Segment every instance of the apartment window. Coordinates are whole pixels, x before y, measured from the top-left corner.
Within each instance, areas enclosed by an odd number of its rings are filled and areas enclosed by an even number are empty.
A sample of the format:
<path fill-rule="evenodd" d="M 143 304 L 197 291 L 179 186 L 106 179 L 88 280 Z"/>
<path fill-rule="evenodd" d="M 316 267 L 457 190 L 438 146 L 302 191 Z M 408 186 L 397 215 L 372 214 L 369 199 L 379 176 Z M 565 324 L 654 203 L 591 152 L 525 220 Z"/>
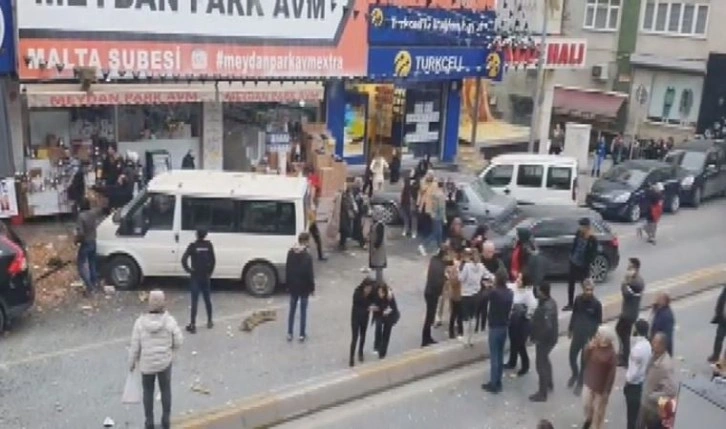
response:
<path fill-rule="evenodd" d="M 680 35 L 691 35 L 702 36 L 706 34 L 709 9 L 709 5 L 700 3 L 688 4 L 678 1 L 648 0 L 645 5 L 642 28 L 644 32 Z"/>
<path fill-rule="evenodd" d="M 584 28 L 588 29 L 603 30 L 613 30 L 617 29 L 621 4 L 621 0 L 587 0 L 585 17 Z"/>

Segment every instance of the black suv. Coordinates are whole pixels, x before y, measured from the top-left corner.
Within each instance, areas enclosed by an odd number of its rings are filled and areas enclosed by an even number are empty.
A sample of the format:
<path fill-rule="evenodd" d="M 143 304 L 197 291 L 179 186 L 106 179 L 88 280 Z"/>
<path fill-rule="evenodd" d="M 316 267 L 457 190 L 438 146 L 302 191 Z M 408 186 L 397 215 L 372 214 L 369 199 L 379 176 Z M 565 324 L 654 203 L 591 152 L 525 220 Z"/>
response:
<path fill-rule="evenodd" d="M 597 255 L 591 266 L 591 278 L 597 282 L 604 282 L 610 272 L 616 269 L 620 259 L 618 238 L 604 221 L 601 215 L 591 210 L 585 208 L 571 207 L 532 206 L 522 208 L 521 216 L 518 221 L 506 226 L 508 230 L 504 231 L 496 225 L 492 225 L 493 233 L 491 239 L 497 248 L 497 252 L 505 263 L 509 266 L 518 228 L 528 228 L 543 259 L 541 266 L 545 269 L 545 276 L 561 277 L 567 275 L 569 268 L 569 258 L 575 235 L 579 227 L 578 221 L 584 217 L 590 219 L 594 235 L 598 242 L 598 248 Z"/>
<path fill-rule="evenodd" d="M 666 155 L 665 162 L 678 166 L 678 176 L 681 181 L 681 197 L 682 201 L 696 207 L 705 199 L 726 195 L 726 144 L 707 140 L 694 140 L 680 145 Z"/>
<path fill-rule="evenodd" d="M 0 221 L 0 334 L 6 329 L 10 320 L 19 316 L 32 307 L 35 299 L 35 294 L 27 264 L 26 251 L 24 244 L 14 232 Z"/>

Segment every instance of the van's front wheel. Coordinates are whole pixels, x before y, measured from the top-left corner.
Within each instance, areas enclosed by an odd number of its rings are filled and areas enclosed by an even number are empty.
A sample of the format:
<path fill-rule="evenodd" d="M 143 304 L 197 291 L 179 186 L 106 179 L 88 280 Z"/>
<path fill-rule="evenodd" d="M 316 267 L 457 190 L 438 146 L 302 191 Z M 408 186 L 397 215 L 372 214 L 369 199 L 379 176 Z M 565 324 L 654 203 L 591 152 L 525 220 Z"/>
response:
<path fill-rule="evenodd" d="M 275 292 L 277 281 L 277 276 L 274 268 L 268 262 L 252 262 L 246 269 L 243 277 L 244 285 L 248 292 L 254 296 L 261 297 L 268 296 Z"/>
<path fill-rule="evenodd" d="M 141 273 L 139 267 L 133 259 L 125 255 L 116 255 L 111 258 L 108 264 L 107 271 L 107 279 L 109 283 L 119 290 L 132 290 L 139 286 L 141 278 Z"/>

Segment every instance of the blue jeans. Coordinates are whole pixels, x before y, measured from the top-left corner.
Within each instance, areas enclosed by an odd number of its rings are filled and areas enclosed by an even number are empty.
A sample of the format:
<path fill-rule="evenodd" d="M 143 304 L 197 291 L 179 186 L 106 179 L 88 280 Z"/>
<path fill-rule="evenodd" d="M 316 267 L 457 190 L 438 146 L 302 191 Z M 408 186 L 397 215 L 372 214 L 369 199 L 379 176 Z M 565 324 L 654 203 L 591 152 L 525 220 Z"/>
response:
<path fill-rule="evenodd" d="M 77 267 L 79 275 L 84 283 L 89 292 L 98 287 L 97 257 L 96 250 L 96 242 L 84 242 L 79 245 L 77 256 Z"/>
<path fill-rule="evenodd" d="M 198 309 L 198 303 L 200 292 L 204 300 L 208 323 L 212 323 L 212 312 L 213 312 L 211 300 L 211 280 L 207 277 L 196 277 L 192 276 L 190 281 L 191 301 L 191 325 L 196 327 L 196 320 Z"/>
<path fill-rule="evenodd" d="M 490 327 L 488 338 L 488 342 L 490 350 L 490 384 L 497 389 L 502 389 L 503 362 L 504 356 L 504 349 L 507 337 L 507 327 Z"/>
<path fill-rule="evenodd" d="M 300 301 L 300 336 L 305 338 L 306 334 L 306 322 L 308 302 L 308 295 L 296 295 L 290 294 L 290 303 L 288 319 L 288 335 L 291 336 L 293 335 L 294 326 L 294 322 L 298 301 Z"/>
<path fill-rule="evenodd" d="M 431 230 L 427 237 L 424 238 L 423 243 L 424 248 L 428 248 L 432 242 L 435 243 L 436 247 L 435 249 L 439 249 L 441 247 L 443 240 L 443 220 L 432 218 L 431 221 Z"/>

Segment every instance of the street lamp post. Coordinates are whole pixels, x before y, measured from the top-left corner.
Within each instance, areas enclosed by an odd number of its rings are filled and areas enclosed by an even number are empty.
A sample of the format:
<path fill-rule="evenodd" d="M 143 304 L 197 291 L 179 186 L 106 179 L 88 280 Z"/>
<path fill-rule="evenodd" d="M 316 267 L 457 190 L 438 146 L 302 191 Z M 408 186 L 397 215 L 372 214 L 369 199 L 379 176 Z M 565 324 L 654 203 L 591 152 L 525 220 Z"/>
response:
<path fill-rule="evenodd" d="M 537 67 L 537 82 L 533 102 L 533 108 L 532 117 L 530 125 L 530 131 L 528 147 L 528 152 L 534 152 L 534 143 L 536 139 L 538 120 L 541 110 L 543 87 L 545 81 L 544 76 L 545 71 L 544 66 L 546 55 L 546 47 L 548 35 L 549 9 L 546 4 L 543 9 L 544 11 L 542 31 L 540 42 L 540 49 Z"/>

